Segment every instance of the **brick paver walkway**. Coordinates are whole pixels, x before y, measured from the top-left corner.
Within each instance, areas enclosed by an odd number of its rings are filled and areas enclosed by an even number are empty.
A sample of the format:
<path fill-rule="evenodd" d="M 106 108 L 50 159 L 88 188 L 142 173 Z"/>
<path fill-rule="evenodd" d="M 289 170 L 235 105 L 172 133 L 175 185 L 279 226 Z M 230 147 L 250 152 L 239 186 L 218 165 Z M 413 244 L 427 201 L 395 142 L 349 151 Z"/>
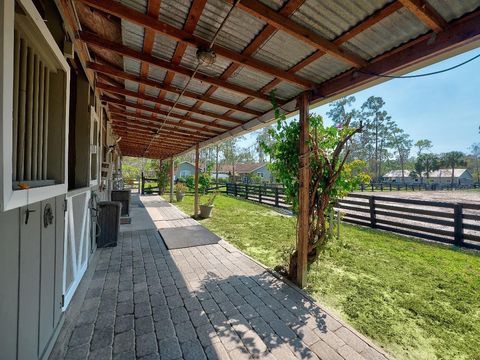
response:
<path fill-rule="evenodd" d="M 122 232 L 117 248 L 99 249 L 98 260 L 65 354 L 67 359 L 247 359 L 255 358 L 276 359 L 386 359 L 385 355 L 292 287 L 276 278 L 262 267 L 225 242 L 219 244 L 168 251 L 155 229 Z M 159 220 L 165 226 L 165 218 L 185 219 L 185 215 L 165 202 L 160 207 L 157 200 L 155 210 L 161 218 L 162 208 L 168 216 Z M 148 212 L 148 200 L 144 202 Z"/>

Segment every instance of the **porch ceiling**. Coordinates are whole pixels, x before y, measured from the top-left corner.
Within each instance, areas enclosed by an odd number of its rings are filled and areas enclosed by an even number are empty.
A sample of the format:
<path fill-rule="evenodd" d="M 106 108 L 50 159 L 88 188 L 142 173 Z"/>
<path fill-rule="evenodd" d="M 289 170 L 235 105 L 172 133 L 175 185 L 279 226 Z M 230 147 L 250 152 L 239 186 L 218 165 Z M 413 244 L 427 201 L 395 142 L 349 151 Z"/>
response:
<path fill-rule="evenodd" d="M 81 0 L 74 0 L 75 11 L 68 5 L 67 0 L 60 0 L 65 12 L 70 13 L 70 23 L 81 43 L 85 66 L 93 72 L 115 131 L 122 139 L 120 146 L 123 155 L 166 158 L 190 149 L 197 143 L 203 146 L 264 126 L 274 119 L 269 96 L 272 89 L 285 112 L 296 111 L 296 96 L 306 90 L 311 91 L 311 102 L 325 101 L 380 81 L 378 74 L 401 73 L 434 61 L 466 46 L 476 46 L 480 38 L 480 0 L 445 1 L 435 0 L 363 0 L 359 1 L 285 0 L 240 0 L 220 31 L 213 47 L 217 55 L 216 63 L 207 67 L 202 65 L 173 110 L 172 106 L 182 92 L 197 65 L 196 49 L 207 47 L 232 5 L 232 0 Z"/>

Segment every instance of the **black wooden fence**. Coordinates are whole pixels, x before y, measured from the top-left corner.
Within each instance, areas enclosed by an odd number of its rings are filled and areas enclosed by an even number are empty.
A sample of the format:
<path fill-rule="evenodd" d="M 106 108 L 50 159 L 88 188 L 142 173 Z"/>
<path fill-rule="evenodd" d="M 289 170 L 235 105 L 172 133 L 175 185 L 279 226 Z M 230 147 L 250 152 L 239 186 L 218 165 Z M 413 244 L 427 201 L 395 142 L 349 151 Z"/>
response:
<path fill-rule="evenodd" d="M 343 213 L 343 221 L 415 237 L 452 244 L 459 246 L 480 248 L 480 204 L 454 203 L 395 198 L 382 196 L 375 196 L 360 194 L 351 194 L 339 201 L 336 207 Z"/>
<path fill-rule="evenodd" d="M 380 183 L 361 184 L 358 190 L 362 192 L 389 191 L 430 191 L 449 190 L 458 189 L 456 190 L 474 189 L 480 186 L 477 184 L 466 185 L 450 184 L 440 184 L 436 183 L 432 184 L 422 183 L 405 184 L 395 183 L 382 183 L 378 182 Z"/>
<path fill-rule="evenodd" d="M 226 183 L 226 194 L 231 196 L 240 197 L 249 200 L 277 207 L 284 208 L 291 208 L 291 205 L 287 203 L 283 187 L 279 186 L 265 185 L 259 185 L 235 183 Z"/>

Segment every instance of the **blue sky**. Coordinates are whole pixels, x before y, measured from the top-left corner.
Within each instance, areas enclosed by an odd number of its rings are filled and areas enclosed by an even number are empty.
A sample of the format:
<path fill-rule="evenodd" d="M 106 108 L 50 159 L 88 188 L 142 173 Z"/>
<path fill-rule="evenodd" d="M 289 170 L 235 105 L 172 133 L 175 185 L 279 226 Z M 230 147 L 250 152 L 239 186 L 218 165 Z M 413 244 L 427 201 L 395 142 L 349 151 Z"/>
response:
<path fill-rule="evenodd" d="M 432 152 L 439 153 L 455 150 L 469 152 L 469 146 L 475 142 L 480 142 L 480 135 L 477 130 L 480 125 L 480 57 L 459 68 L 444 73 L 421 78 L 407 79 L 394 79 L 355 94 L 356 100 L 356 106 L 360 106 L 369 96 L 381 96 L 386 103 L 385 108 L 399 126 L 405 130 L 415 140 L 426 138 L 431 140 L 433 144 Z M 471 51 L 446 60 L 422 69 L 411 74 L 431 72 L 447 68 L 462 62 L 480 53 L 480 48 Z M 255 141 L 255 135 L 249 134 L 239 145 L 243 147 L 251 146 Z M 324 105 L 310 110 L 326 117 L 329 105 Z"/>

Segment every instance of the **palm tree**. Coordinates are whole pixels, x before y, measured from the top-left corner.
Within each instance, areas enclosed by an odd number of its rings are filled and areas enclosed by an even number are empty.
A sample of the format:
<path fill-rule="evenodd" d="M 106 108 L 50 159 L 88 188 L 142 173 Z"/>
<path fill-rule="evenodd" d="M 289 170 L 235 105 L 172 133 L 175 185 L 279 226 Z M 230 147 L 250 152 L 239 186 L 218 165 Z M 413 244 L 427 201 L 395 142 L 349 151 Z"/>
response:
<path fill-rule="evenodd" d="M 431 172 L 432 172 L 439 169 L 440 165 L 437 157 L 435 154 L 428 153 L 419 155 L 415 164 L 415 170 L 420 177 L 422 184 L 423 182 L 423 175 L 425 174 L 428 180 Z"/>
<path fill-rule="evenodd" d="M 442 164 L 446 167 L 448 167 L 452 169 L 451 178 L 451 183 L 453 187 L 455 175 L 454 173 L 455 169 L 458 165 L 462 165 L 465 164 L 465 156 L 462 152 L 458 151 L 452 151 L 442 155 Z"/>

